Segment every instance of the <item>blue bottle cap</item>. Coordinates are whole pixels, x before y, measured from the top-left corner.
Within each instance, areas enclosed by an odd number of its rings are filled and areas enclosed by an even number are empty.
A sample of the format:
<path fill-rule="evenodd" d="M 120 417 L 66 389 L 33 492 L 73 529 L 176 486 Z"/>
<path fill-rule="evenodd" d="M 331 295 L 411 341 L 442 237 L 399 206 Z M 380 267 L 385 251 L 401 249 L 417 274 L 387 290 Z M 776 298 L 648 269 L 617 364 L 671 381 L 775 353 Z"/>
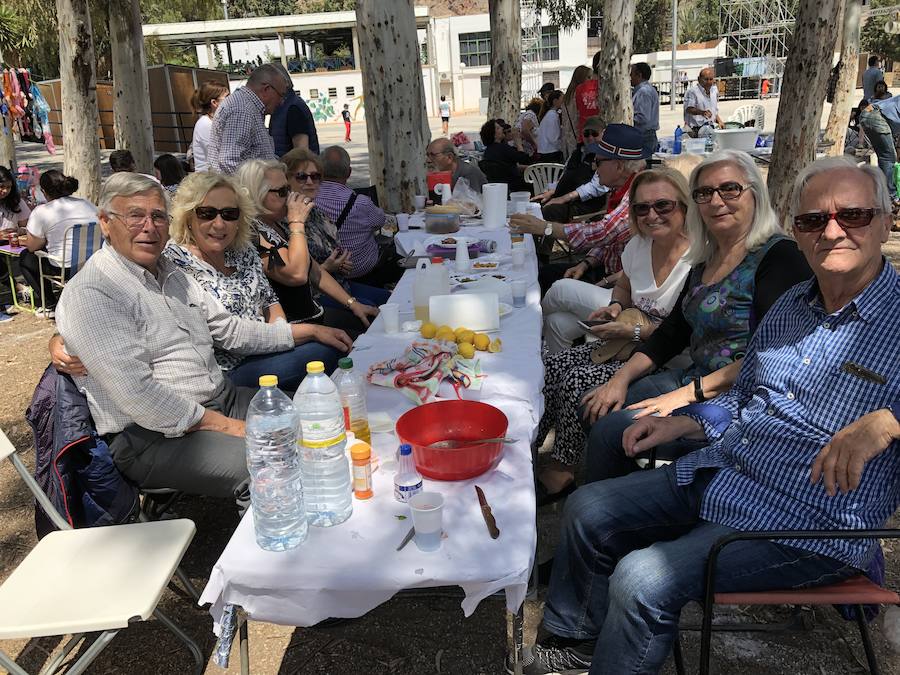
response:
<path fill-rule="evenodd" d="M 401 444 L 399 448 L 400 455 L 409 455 L 412 453 L 412 449 L 410 444 Z"/>

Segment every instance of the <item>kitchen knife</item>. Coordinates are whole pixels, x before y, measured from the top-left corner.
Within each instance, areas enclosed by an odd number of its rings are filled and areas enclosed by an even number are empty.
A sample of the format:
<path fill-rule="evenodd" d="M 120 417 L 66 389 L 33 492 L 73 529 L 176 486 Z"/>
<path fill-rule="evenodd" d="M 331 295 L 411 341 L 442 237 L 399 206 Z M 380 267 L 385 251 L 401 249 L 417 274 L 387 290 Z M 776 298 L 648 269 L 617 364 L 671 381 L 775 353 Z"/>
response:
<path fill-rule="evenodd" d="M 483 516 L 490 534 L 491 538 L 496 539 L 500 536 L 500 532 L 498 528 L 490 506 L 486 499 L 483 491 L 480 487 L 476 485 L 475 488 Z"/>
<path fill-rule="evenodd" d="M 402 550 L 413 538 L 415 533 L 414 527 L 411 527 L 410 529 L 396 549 L 398 551 Z"/>

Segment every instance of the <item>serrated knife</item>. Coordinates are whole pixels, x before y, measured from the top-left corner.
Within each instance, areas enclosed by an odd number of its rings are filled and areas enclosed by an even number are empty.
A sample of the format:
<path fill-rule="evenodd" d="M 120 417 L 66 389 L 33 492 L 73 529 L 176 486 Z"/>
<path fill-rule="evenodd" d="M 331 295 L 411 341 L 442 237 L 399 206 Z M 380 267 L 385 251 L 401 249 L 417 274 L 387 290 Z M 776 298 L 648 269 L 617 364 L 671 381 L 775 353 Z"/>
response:
<path fill-rule="evenodd" d="M 476 485 L 475 488 L 482 513 L 489 532 L 492 539 L 497 539 L 501 533 L 498 528 L 490 506 L 486 499 L 483 491 L 480 487 Z"/>

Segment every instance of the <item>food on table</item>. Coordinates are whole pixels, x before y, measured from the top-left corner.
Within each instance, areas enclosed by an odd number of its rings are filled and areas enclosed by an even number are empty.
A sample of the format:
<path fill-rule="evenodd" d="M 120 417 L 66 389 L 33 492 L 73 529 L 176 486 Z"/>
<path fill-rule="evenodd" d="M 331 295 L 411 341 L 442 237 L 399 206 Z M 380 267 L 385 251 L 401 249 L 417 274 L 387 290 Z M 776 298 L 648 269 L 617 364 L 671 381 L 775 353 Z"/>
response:
<path fill-rule="evenodd" d="M 474 337 L 473 343 L 476 349 L 480 351 L 487 351 L 489 347 L 490 343 L 490 338 L 487 334 L 481 333 L 476 333 Z"/>
<path fill-rule="evenodd" d="M 468 330 L 466 327 L 462 326 L 454 329 L 454 333 L 458 339 L 460 335 Z"/>
<path fill-rule="evenodd" d="M 488 347 L 487 351 L 491 353 L 497 353 L 502 351 L 502 342 L 500 338 L 496 338 L 491 341 Z"/>
<path fill-rule="evenodd" d="M 469 330 L 465 330 L 457 335 L 457 344 L 469 343 L 474 345 L 474 339 L 475 335 L 474 331 Z"/>
<path fill-rule="evenodd" d="M 430 214 L 459 214 L 463 212 L 463 210 L 460 206 L 453 204 L 448 204 L 446 205 L 437 205 L 431 206 L 425 209 L 425 213 Z"/>
<path fill-rule="evenodd" d="M 472 263 L 472 267 L 476 269 L 495 269 L 500 265 L 495 261 L 476 261 Z"/>
<path fill-rule="evenodd" d="M 455 238 L 451 237 L 443 238 L 440 242 L 442 246 L 455 246 L 457 242 Z"/>
<path fill-rule="evenodd" d="M 436 325 L 430 322 L 426 322 L 422 324 L 420 331 L 421 336 L 426 339 L 433 339 L 437 335 L 438 329 Z"/>
<path fill-rule="evenodd" d="M 436 339 L 450 342 L 455 343 L 456 341 L 456 337 L 452 330 L 448 327 L 444 326 L 438 330 L 436 335 Z"/>
<path fill-rule="evenodd" d="M 458 352 L 461 357 L 468 359 L 474 358 L 475 352 L 475 348 L 473 344 L 467 342 L 463 342 L 458 345 Z"/>

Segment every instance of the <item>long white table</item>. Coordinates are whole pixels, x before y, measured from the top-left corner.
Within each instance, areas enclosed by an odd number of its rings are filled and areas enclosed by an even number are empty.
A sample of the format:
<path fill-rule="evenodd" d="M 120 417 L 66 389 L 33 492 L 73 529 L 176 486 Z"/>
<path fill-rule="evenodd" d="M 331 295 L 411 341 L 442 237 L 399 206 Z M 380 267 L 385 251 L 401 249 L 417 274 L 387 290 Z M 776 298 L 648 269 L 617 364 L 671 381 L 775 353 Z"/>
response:
<path fill-rule="evenodd" d="M 526 306 L 502 318 L 499 334 L 504 344 L 502 353 L 477 352 L 485 378 L 481 392 L 466 392 L 463 397 L 481 400 L 500 408 L 509 418 L 508 436 L 518 441 L 507 445 L 497 468 L 472 480 L 451 482 L 425 480 L 425 489 L 441 492 L 445 499 L 443 524 L 446 537 L 439 552 L 423 553 L 412 542 L 398 553 L 395 549 L 410 527 L 409 509 L 393 499 L 393 473 L 381 468 L 373 476 L 374 497 L 364 501 L 354 499 L 351 518 L 332 528 L 311 527 L 306 543 L 288 552 L 267 552 L 256 546 L 251 515 L 246 513 L 214 567 L 199 603 L 210 603 L 217 634 L 227 605 L 241 606 L 249 619 L 303 627 L 331 617 L 359 617 L 405 589 L 457 585 L 465 591 L 462 609 L 468 617 L 482 599 L 504 589 L 508 611 L 517 612 L 524 600 L 536 546 L 535 507 L 531 446 L 543 408 L 542 385 L 540 292 L 537 282 L 537 262 L 530 236 L 525 241 L 529 253 L 524 271 L 512 271 L 509 260 L 510 242 L 508 230 L 487 230 L 482 227 L 464 227 L 459 233 L 497 241 L 497 252 L 505 261 L 499 271 L 530 280 Z M 356 342 L 351 354 L 355 369 L 365 372 L 371 364 L 400 355 L 418 333 L 385 334 L 380 316 Z M 386 413 L 394 421 L 413 405 L 396 390 L 368 385 L 368 408 L 370 413 Z M 401 305 L 401 321 L 412 320 L 412 269 L 399 282 L 390 300 Z M 479 484 L 491 505 L 501 534 L 495 541 L 490 538 L 473 488 Z M 392 459 L 399 443 L 393 433 L 373 434 L 373 450 L 382 464 Z M 401 233 L 404 247 L 412 247 L 429 236 L 422 232 Z"/>

